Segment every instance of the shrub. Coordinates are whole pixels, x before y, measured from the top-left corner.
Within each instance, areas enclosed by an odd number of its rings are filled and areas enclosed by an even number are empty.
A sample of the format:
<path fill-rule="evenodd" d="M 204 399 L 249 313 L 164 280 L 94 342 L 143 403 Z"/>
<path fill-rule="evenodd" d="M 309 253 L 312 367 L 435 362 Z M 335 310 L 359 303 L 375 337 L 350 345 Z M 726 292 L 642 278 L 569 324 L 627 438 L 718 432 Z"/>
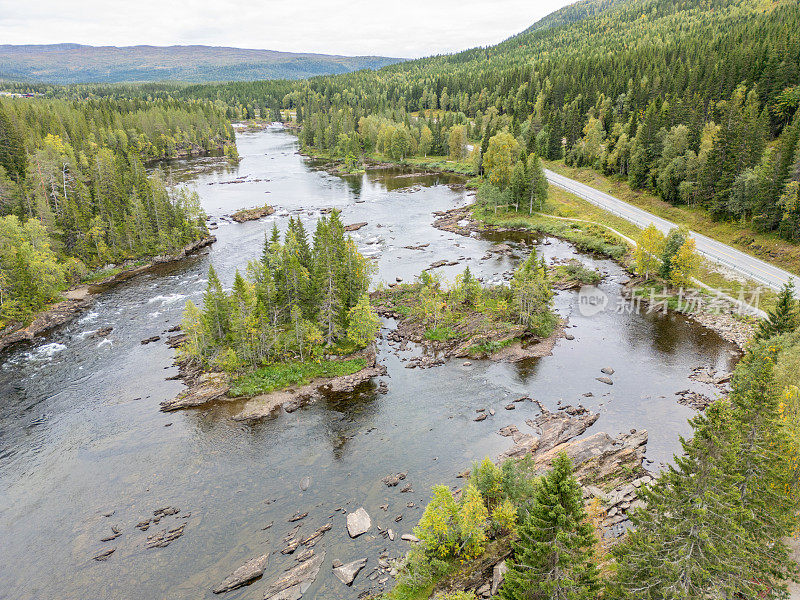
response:
<path fill-rule="evenodd" d="M 491 524 L 492 532 L 494 536 L 504 535 L 510 532 L 515 528 L 517 521 L 517 510 L 513 503 L 507 497 L 491 512 Z"/>
<path fill-rule="evenodd" d="M 488 510 L 492 510 L 503 498 L 502 479 L 502 472 L 488 456 L 479 464 L 473 463 L 471 482 L 477 489 L 486 501 Z"/>
<path fill-rule="evenodd" d="M 421 544 L 425 550 L 426 555 L 432 558 L 448 558 L 456 552 L 458 538 L 457 519 L 459 508 L 449 488 L 443 485 L 438 485 L 433 487 L 433 497 L 426 508 L 418 525 L 414 530 L 415 536 L 420 539 Z"/>
<path fill-rule="evenodd" d="M 483 498 L 475 486 L 470 484 L 464 490 L 458 512 L 457 519 L 459 542 L 458 554 L 468 559 L 474 559 L 483 553 L 487 539 L 486 533 L 488 514 Z"/>

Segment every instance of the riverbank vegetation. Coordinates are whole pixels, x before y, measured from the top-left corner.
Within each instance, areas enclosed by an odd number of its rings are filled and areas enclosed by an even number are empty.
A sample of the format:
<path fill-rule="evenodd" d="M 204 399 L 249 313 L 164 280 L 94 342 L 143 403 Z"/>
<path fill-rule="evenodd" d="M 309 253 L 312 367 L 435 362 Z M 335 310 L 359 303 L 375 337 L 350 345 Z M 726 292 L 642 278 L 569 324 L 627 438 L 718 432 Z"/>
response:
<path fill-rule="evenodd" d="M 234 148 L 233 132 L 222 111 L 207 103 L 90 100 L 84 101 L 27 99 L 0 101 L 0 287 L 0 329 L 12 321 L 24 321 L 58 297 L 59 291 L 105 265 L 173 253 L 208 234 L 197 195 L 173 186 L 168 174 L 158 170 L 149 175 L 144 165 L 147 161 L 226 147 Z"/>
<path fill-rule="evenodd" d="M 552 309 L 553 288 L 544 261 L 539 259 L 534 251 L 515 271 L 509 286 L 484 286 L 473 276 L 467 267 L 450 286 L 444 285 L 439 277 L 425 270 L 414 283 L 401 284 L 374 292 L 372 297 L 379 311 L 400 315 L 404 320 L 398 330 L 420 342 L 429 342 L 453 348 L 454 355 L 484 356 L 489 355 L 516 342 L 526 342 L 550 337 L 558 323 L 558 318 Z"/>
<path fill-rule="evenodd" d="M 364 361 L 355 358 L 342 361 L 335 357 L 346 357 L 372 344 L 380 326 L 367 295 L 373 265 L 358 252 L 353 240 L 346 236 L 337 211 L 318 220 L 311 244 L 301 220 L 291 218 L 282 243 L 276 226 L 265 240 L 261 258 L 248 264 L 245 276 L 237 270 L 231 291 L 226 292 L 211 266 L 202 309 L 187 301 L 182 329 L 186 337 L 180 351 L 182 362 L 200 369 L 225 371 L 234 377 L 233 389 L 245 395 L 264 393 L 322 376 L 349 374 L 364 368 Z"/>
<path fill-rule="evenodd" d="M 484 173 L 490 139 L 499 134 L 510 135 L 523 151 L 616 177 L 673 205 L 715 221 L 735 223 L 747 232 L 766 232 L 793 241 L 797 236 L 797 159 L 800 125 L 797 79 L 800 68 L 800 42 L 794 34 L 800 22 L 800 7 L 790 0 L 767 3 L 756 0 L 717 0 L 703 4 L 644 0 L 597 4 L 581 2 L 558 11 L 518 35 L 495 46 L 406 62 L 381 69 L 297 82 L 266 82 L 185 87 L 174 94 L 227 100 L 235 112 L 271 112 L 274 105 L 296 109 L 303 145 L 353 160 L 376 151 L 397 159 L 435 155 L 453 164 L 472 164 L 474 173 Z M 671 218 L 697 229 L 678 215 Z"/>
<path fill-rule="evenodd" d="M 413 547 L 401 568 L 397 587 L 385 596 L 390 599 L 428 598 L 433 587 L 450 589 L 460 598 L 476 598 L 470 589 L 457 588 L 460 579 L 452 574 L 497 563 L 506 553 L 496 551 L 504 543 L 514 545 L 499 597 L 508 600 L 530 599 L 533 589 L 546 594 L 553 589 L 569 589 L 572 598 L 625 600 L 730 597 L 781 598 L 798 569 L 784 541 L 797 529 L 798 489 L 800 395 L 797 385 L 797 301 L 791 298 L 773 319 L 785 333 L 752 342 L 733 374 L 729 397 L 718 400 L 692 421 L 693 439 L 682 441 L 683 453 L 650 484 L 639 489 L 640 508 L 630 511 L 631 527 L 608 551 L 596 541 L 604 533 L 596 528 L 591 503 L 586 503 L 569 461 L 563 453 L 546 473 L 538 472 L 527 458 L 506 460 L 499 468 L 488 459 L 474 467 L 459 501 L 443 486 L 438 486 L 414 534 L 421 542 Z"/>

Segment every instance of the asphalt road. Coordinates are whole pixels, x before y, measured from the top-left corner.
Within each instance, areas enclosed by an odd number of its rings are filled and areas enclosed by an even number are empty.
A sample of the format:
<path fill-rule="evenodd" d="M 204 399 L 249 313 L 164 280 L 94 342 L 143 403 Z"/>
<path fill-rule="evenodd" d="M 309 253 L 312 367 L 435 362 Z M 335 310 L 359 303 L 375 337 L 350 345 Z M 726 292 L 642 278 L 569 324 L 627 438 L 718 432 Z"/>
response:
<path fill-rule="evenodd" d="M 713 239 L 693 231 L 691 235 L 696 243 L 697 251 L 707 259 L 724 266 L 758 283 L 775 290 L 781 288 L 790 278 L 800 290 L 800 278 L 767 262 L 751 256 Z M 594 204 L 643 228 L 652 223 L 661 231 L 665 233 L 677 225 L 594 188 L 549 170 L 545 169 L 546 176 L 550 183 Z"/>

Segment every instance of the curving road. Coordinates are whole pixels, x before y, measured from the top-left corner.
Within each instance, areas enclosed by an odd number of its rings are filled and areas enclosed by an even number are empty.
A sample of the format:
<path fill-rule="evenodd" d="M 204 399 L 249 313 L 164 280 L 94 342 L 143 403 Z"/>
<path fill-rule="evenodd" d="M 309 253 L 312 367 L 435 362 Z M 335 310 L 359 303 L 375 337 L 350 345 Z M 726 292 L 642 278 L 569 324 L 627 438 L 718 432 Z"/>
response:
<path fill-rule="evenodd" d="M 779 289 L 790 279 L 794 281 L 796 287 L 800 290 L 800 278 L 791 273 L 701 234 L 692 231 L 691 235 L 696 243 L 697 251 L 707 259 L 722 265 L 756 282 L 775 290 Z M 652 223 L 661 231 L 666 233 L 677 225 L 594 188 L 549 170 L 545 169 L 546 177 L 550 183 L 594 204 L 603 209 L 625 219 L 642 228 Z"/>

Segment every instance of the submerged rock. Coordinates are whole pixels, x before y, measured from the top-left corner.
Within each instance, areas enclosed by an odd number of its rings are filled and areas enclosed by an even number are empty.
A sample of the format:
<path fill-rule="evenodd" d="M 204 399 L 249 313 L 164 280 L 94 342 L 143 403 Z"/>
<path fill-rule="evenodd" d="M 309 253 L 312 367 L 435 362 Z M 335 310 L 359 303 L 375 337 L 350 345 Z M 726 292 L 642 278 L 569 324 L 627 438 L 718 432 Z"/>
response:
<path fill-rule="evenodd" d="M 105 561 L 111 554 L 115 552 L 116 547 L 111 547 L 103 550 L 99 553 L 93 557 L 93 560 L 98 561 Z"/>
<path fill-rule="evenodd" d="M 352 539 L 368 531 L 371 527 L 371 520 L 368 514 L 364 508 L 360 507 L 355 511 L 348 514 L 346 520 L 348 533 Z"/>
<path fill-rule="evenodd" d="M 250 584 L 256 579 L 262 576 L 270 555 L 266 554 L 250 560 L 238 568 L 219 585 L 212 589 L 213 593 L 218 594 L 223 593 Z"/>
<path fill-rule="evenodd" d="M 367 562 L 368 558 L 363 558 L 334 568 L 333 572 L 340 581 L 346 585 L 350 586 L 359 572 L 363 569 Z"/>
<path fill-rule="evenodd" d="M 264 595 L 264 600 L 299 600 L 316 579 L 325 558 L 325 551 L 306 561 L 301 563 L 290 569 L 269 586 Z"/>

